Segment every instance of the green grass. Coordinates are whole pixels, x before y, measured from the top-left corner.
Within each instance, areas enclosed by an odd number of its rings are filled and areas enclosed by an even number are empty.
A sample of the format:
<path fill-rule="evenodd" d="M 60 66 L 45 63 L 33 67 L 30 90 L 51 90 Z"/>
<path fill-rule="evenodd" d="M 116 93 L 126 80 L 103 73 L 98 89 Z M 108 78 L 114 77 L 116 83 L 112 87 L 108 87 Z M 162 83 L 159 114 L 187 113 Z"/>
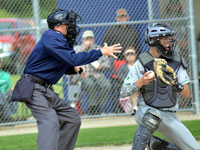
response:
<path fill-rule="evenodd" d="M 19 80 L 20 76 L 19 74 L 15 74 L 11 75 L 11 81 L 12 87 L 13 89 L 15 85 L 18 80 Z"/>
<path fill-rule="evenodd" d="M 134 133 L 137 127 L 138 126 L 135 125 L 131 126 L 125 126 L 113 127 L 97 128 L 81 129 L 76 143 L 76 147 L 90 146 L 109 145 L 116 145 L 131 144 L 132 142 L 133 137 Z M 25 135 L 5 136 L 0 137 L 0 150 L 36 150 L 37 148 L 36 140 L 37 136 L 36 134 L 25 134 Z M 199 129 L 200 124 L 200 120 L 196 120 L 194 121 L 189 121 L 183 122 L 189 129 L 198 141 L 199 139 L 200 141 L 200 127 Z M 162 138 L 164 137 L 160 133 L 156 133 L 156 135 Z"/>

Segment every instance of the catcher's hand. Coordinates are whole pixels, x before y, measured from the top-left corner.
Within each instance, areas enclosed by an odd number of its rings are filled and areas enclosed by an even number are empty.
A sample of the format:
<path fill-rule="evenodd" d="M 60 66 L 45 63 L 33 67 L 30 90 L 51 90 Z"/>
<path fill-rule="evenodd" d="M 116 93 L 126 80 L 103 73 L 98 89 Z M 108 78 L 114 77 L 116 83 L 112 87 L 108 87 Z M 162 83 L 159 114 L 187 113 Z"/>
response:
<path fill-rule="evenodd" d="M 167 85 L 175 85 L 177 80 L 176 74 L 175 73 L 173 69 L 172 67 L 171 69 L 170 65 L 169 67 L 166 60 L 165 59 L 155 58 L 154 59 L 154 68 L 155 74 L 156 74 L 158 79 L 159 79 L 164 83 Z"/>

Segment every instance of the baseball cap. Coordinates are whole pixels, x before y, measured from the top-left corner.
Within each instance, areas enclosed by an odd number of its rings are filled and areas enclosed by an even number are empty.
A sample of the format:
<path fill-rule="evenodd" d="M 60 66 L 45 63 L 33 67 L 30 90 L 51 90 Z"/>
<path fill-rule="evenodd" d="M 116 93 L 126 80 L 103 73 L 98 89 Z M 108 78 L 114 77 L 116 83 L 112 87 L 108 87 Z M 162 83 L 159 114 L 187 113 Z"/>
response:
<path fill-rule="evenodd" d="M 94 35 L 93 31 L 89 30 L 87 30 L 83 32 L 82 38 L 93 37 L 94 37 Z"/>

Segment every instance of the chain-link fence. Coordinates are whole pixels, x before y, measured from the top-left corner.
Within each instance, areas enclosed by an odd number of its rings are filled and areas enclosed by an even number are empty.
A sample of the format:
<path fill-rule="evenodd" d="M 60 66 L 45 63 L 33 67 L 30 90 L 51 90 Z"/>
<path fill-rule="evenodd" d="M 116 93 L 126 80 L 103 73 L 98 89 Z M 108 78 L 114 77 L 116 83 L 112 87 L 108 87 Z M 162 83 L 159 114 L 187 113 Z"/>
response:
<path fill-rule="evenodd" d="M 77 109 L 79 113 L 82 117 L 128 114 L 132 113 L 135 103 L 135 98 L 119 99 L 120 88 L 124 79 L 123 75 L 127 73 L 119 73 L 121 67 L 128 61 L 124 51 L 128 49 L 137 55 L 148 50 L 148 46 L 144 43 L 145 30 L 148 23 L 157 22 L 169 24 L 176 32 L 177 46 L 177 50 L 181 53 L 188 65 L 188 74 L 194 82 L 193 75 L 191 56 L 193 55 L 191 48 L 192 43 L 190 42 L 191 36 L 190 23 L 188 10 L 189 1 L 185 0 L 133 0 L 98 0 L 94 1 L 90 0 L 85 1 L 77 0 L 70 1 L 62 0 L 28 0 L 24 1 L 16 0 L 3 0 L 0 7 L 0 54 L 1 60 L 0 89 L 1 93 L 0 108 L 1 124 L 4 125 L 9 122 L 18 123 L 21 121 L 28 122 L 33 119 L 31 113 L 23 103 L 9 103 L 8 100 L 12 89 L 22 73 L 25 64 L 36 43 L 39 39 L 44 30 L 48 29 L 46 21 L 48 14 L 57 8 L 72 10 L 80 14 L 83 22 L 79 25 L 82 29 L 77 39 L 76 51 L 86 51 L 103 46 L 103 42 L 109 45 L 120 43 L 123 48 L 123 52 L 119 55 L 117 60 L 105 57 L 103 57 L 94 63 L 85 66 L 88 75 L 88 79 L 81 79 L 80 76 L 64 76 L 53 88 L 63 99 Z M 180 110 L 185 111 L 196 111 L 195 100 L 192 95 L 190 99 L 185 99 L 179 96 L 179 102 Z M 191 84 L 192 91 L 195 91 L 195 85 Z"/>

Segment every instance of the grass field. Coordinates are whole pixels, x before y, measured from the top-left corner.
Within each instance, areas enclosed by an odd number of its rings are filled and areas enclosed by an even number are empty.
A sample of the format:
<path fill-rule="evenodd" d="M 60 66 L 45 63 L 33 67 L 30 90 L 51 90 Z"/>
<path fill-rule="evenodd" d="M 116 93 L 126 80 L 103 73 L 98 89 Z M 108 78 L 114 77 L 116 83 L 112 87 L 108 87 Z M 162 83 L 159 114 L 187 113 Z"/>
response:
<path fill-rule="evenodd" d="M 125 126 L 113 127 L 97 128 L 81 129 L 76 143 L 76 147 L 94 146 L 111 145 L 116 145 L 131 144 L 132 142 L 133 137 L 134 133 L 137 127 L 138 126 L 135 125 L 131 126 Z M 37 136 L 36 134 L 25 134 L 25 135 L 5 136 L 0 137 L 0 150 L 36 150 L 37 148 L 36 140 Z M 189 129 L 198 141 L 199 139 L 200 141 L 200 120 L 197 120 L 193 121 L 187 121 L 183 122 Z M 156 135 L 163 138 L 162 134 L 156 133 Z"/>

